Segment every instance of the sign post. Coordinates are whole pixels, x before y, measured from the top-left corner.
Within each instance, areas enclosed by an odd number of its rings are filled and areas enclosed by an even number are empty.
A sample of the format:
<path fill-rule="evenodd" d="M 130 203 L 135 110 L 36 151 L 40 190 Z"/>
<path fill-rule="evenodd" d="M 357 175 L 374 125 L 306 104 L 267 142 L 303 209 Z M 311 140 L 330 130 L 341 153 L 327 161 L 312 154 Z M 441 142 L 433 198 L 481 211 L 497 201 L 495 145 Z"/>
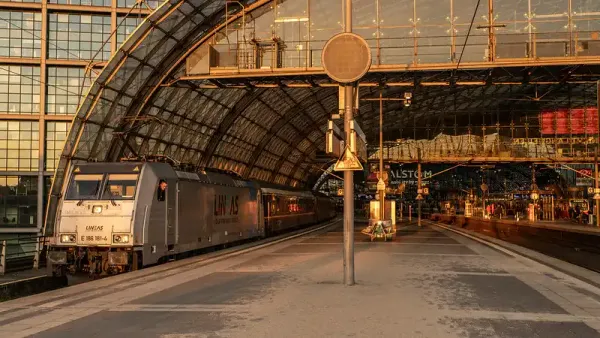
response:
<path fill-rule="evenodd" d="M 361 170 L 362 166 L 356 157 L 348 147 L 353 136 L 352 131 L 354 96 L 354 84 L 367 73 L 371 65 L 371 49 L 367 42 L 361 37 L 352 33 L 352 0 L 345 0 L 345 26 L 344 33 L 338 34 L 329 40 L 323 48 L 322 57 L 322 65 L 327 75 L 344 86 L 344 93 L 343 98 L 340 90 L 340 98 L 344 103 L 344 127 L 346 148 L 343 157 L 336 165 L 339 170 L 344 170 L 344 249 L 343 254 L 344 276 L 344 284 L 350 286 L 355 284 L 354 267 L 354 191 L 353 170 Z M 356 169 L 356 161 L 360 165 L 360 169 Z"/>
<path fill-rule="evenodd" d="M 418 184 L 417 189 L 418 197 L 417 195 L 418 205 L 418 226 L 420 227 L 422 226 L 421 219 L 422 198 L 423 200 L 422 193 L 421 187 L 422 185 L 422 176 L 421 163 L 419 159 L 418 166 Z"/>

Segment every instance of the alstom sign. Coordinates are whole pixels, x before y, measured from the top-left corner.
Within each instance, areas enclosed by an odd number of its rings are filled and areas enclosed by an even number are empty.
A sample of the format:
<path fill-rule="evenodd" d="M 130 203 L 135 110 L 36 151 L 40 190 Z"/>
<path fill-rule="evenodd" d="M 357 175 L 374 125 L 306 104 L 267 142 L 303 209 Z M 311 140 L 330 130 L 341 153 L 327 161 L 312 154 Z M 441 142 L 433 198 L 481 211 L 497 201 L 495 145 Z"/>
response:
<path fill-rule="evenodd" d="M 399 169 L 392 169 L 389 171 L 390 177 L 390 183 L 393 185 L 401 184 L 403 183 L 407 185 L 417 185 L 419 176 L 418 170 L 407 169 L 403 169 L 397 168 Z M 426 180 L 432 177 L 432 171 L 424 170 L 422 172 L 422 183 L 425 184 L 429 183 Z"/>

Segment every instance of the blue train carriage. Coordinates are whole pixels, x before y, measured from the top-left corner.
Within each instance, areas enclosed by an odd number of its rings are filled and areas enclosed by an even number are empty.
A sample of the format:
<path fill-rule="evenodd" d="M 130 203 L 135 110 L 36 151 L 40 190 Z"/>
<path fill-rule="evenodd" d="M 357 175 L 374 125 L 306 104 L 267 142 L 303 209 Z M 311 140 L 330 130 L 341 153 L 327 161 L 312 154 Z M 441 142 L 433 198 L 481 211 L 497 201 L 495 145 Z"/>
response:
<path fill-rule="evenodd" d="M 59 203 L 53 236 L 50 240 L 48 260 L 56 274 L 67 272 L 86 271 L 92 274 L 109 274 L 127 271 L 158 263 L 181 253 L 265 235 L 259 187 L 255 183 L 240 180 L 219 173 L 193 173 L 176 171 L 167 163 L 87 163 L 73 166 L 65 185 Z"/>

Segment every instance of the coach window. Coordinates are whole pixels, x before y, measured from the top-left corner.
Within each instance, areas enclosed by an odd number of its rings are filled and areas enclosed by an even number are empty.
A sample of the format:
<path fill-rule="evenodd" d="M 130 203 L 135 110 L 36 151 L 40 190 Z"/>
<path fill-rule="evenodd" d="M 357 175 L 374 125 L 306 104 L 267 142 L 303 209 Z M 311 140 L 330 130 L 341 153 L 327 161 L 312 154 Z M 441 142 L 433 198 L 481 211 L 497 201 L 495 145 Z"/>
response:
<path fill-rule="evenodd" d="M 157 200 L 160 201 L 165 201 L 166 195 L 167 184 L 165 180 L 160 180 L 157 190 Z"/>

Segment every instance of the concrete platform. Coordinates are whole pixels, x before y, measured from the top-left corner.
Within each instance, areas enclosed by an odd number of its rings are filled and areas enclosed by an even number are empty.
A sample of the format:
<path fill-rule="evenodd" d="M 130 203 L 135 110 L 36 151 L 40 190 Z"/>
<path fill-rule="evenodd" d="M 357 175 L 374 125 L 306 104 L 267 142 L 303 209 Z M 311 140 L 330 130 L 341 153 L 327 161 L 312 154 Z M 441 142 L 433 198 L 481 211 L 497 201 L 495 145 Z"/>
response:
<path fill-rule="evenodd" d="M 0 304 L 0 336 L 11 337 L 203 337 L 553 337 L 600 337 L 600 289 L 522 256 L 508 253 L 501 248 L 432 225 L 420 229 L 413 225 L 400 229 L 394 242 L 372 242 L 356 231 L 356 286 L 342 286 L 342 226 L 336 223 L 335 228 L 236 255 L 205 260 L 195 258 L 75 286 Z"/>

